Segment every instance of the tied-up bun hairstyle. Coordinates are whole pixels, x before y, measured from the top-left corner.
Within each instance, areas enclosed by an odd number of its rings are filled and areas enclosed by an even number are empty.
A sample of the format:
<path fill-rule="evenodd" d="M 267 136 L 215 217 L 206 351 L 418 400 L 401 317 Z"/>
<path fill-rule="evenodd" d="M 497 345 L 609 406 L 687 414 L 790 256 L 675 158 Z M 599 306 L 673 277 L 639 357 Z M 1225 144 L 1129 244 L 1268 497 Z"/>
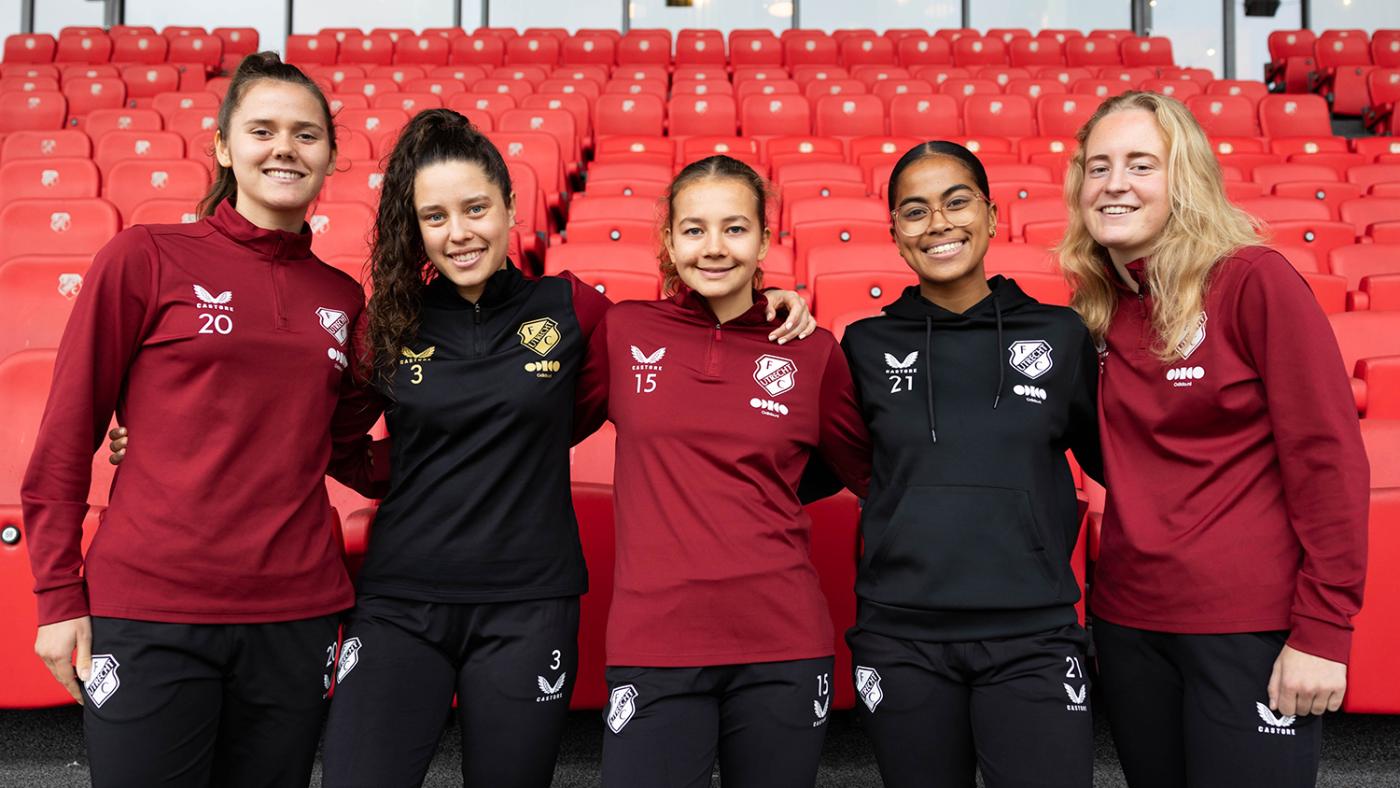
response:
<path fill-rule="evenodd" d="M 431 165 L 454 161 L 478 165 L 491 183 L 499 189 L 502 201 L 508 208 L 512 193 L 509 171 L 498 149 L 464 116 L 449 109 L 431 109 L 418 113 L 404 126 L 387 160 L 375 224 L 371 236 L 370 273 L 372 292 L 368 307 L 368 364 L 383 381 L 391 379 L 400 351 L 419 329 L 423 287 L 437 275 L 424 247 L 415 205 L 415 182 L 418 172 Z"/>
<path fill-rule="evenodd" d="M 1167 149 L 1166 171 L 1169 206 L 1167 222 L 1148 253 L 1144 272 L 1153 301 L 1151 323 L 1155 336 L 1154 355 L 1167 364 L 1180 357 L 1177 347 L 1194 330 L 1202 312 L 1209 279 L 1218 262 L 1236 250 L 1259 242 L 1257 222 L 1229 201 L 1225 191 L 1222 173 L 1203 129 L 1181 102 L 1155 93 L 1131 91 L 1105 101 L 1076 135 L 1079 145 L 1070 162 L 1063 186 L 1069 219 L 1067 231 L 1058 248 L 1061 265 L 1074 292 L 1071 303 L 1097 341 L 1104 340 L 1117 305 L 1116 272 L 1111 269 L 1108 251 L 1091 236 L 1080 209 L 1080 195 L 1086 176 L 1086 142 L 1099 122 L 1116 111 L 1140 110 L 1153 114 Z"/>
<path fill-rule="evenodd" d="M 935 140 L 922 143 L 906 151 L 893 167 L 888 180 L 887 198 L 889 210 L 894 211 L 896 207 L 896 197 L 900 176 L 908 167 L 925 158 L 935 156 L 946 156 L 958 160 L 972 175 L 974 183 L 988 202 L 992 204 L 992 197 L 987 173 L 983 164 L 977 156 L 964 146 L 950 141 Z"/>
<path fill-rule="evenodd" d="M 324 94 L 318 85 L 296 66 L 283 63 L 276 52 L 266 51 L 248 55 L 242 59 L 232 77 L 216 118 L 216 126 L 220 137 L 225 141 L 229 140 L 231 120 L 250 88 L 258 82 L 265 80 L 277 81 L 301 86 L 313 95 L 323 112 L 327 139 L 333 153 L 336 149 L 336 132 L 330 107 Z M 237 182 L 232 169 L 221 165 L 210 150 L 210 155 L 214 158 L 215 176 L 209 191 L 198 205 L 198 216 L 202 218 L 212 215 L 223 201 L 235 202 L 237 193 Z"/>
<path fill-rule="evenodd" d="M 765 180 L 748 164 L 724 155 L 715 155 L 690 163 L 674 178 L 662 200 L 661 228 L 670 228 L 674 217 L 675 198 L 684 189 L 697 182 L 709 179 L 725 179 L 738 181 L 751 191 L 756 201 L 758 231 L 762 233 L 768 230 L 768 218 L 769 192 Z M 669 296 L 678 291 L 681 283 L 675 262 L 671 259 L 669 251 L 663 241 L 658 254 L 660 271 L 663 277 L 663 295 Z M 752 286 L 757 289 L 762 287 L 762 271 L 761 266 L 755 270 Z"/>

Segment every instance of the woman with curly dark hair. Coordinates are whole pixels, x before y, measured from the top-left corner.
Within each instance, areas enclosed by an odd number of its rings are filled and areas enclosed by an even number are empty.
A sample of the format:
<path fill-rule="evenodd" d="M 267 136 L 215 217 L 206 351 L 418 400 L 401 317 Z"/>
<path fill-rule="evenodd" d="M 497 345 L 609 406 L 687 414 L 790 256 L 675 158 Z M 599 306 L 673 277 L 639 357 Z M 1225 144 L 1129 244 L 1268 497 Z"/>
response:
<path fill-rule="evenodd" d="M 547 786 L 550 781 L 577 666 L 578 599 L 588 585 L 568 483 L 576 384 L 590 335 L 610 303 L 571 274 L 528 280 L 506 256 L 515 203 L 510 178 L 499 151 L 464 117 L 448 109 L 420 112 L 404 129 L 387 162 L 371 257 L 373 293 L 357 349 L 368 400 L 357 418 L 367 428 L 384 411 L 392 441 L 387 486 L 357 585 L 357 604 L 346 625 L 324 753 L 326 786 L 417 784 L 423 780 L 455 693 L 462 736 L 464 781 L 467 786 Z M 768 298 L 794 312 L 783 340 L 812 332 L 805 306 L 795 294 L 777 293 Z"/>

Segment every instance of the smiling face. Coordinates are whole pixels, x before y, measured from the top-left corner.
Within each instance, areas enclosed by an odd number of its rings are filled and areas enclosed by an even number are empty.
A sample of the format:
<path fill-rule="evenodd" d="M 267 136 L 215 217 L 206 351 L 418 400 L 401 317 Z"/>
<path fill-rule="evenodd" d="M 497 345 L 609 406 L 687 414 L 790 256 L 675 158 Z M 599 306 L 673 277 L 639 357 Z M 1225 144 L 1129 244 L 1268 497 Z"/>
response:
<path fill-rule="evenodd" d="M 914 162 L 899 175 L 894 198 L 895 210 L 902 218 L 894 223 L 891 231 L 901 256 L 923 283 L 942 288 L 985 282 L 983 260 L 996 224 L 997 209 L 987 201 L 969 169 L 957 159 L 946 155 L 930 155 Z M 901 227 L 921 223 L 926 219 L 928 225 L 918 234 L 908 235 Z M 954 213 L 953 221 L 949 221 L 948 213 Z"/>
<path fill-rule="evenodd" d="M 414 207 L 425 251 L 430 261 L 440 274 L 452 282 L 463 297 L 472 302 L 478 301 L 489 278 L 503 267 L 508 255 L 510 232 L 515 220 L 513 201 L 514 195 L 503 196 L 499 186 L 490 179 L 481 165 L 471 161 L 451 160 L 427 165 L 417 171 L 414 181 Z"/>
<path fill-rule="evenodd" d="M 1120 266 L 1147 255 L 1166 225 L 1170 212 L 1166 142 L 1154 115 L 1142 109 L 1127 109 L 1109 114 L 1101 119 L 1084 142 L 1085 163 L 1083 183 L 1079 193 L 1079 209 L 1089 235 L 1107 250 L 1114 263 Z"/>
<path fill-rule="evenodd" d="M 674 195 L 671 205 L 672 221 L 663 232 L 663 241 L 680 279 L 686 286 L 708 300 L 715 313 L 723 319 L 731 319 L 720 312 L 733 310 L 722 308 L 721 303 L 735 305 L 750 298 L 754 275 L 759 263 L 767 255 L 769 232 L 760 221 L 758 199 L 749 186 L 736 178 L 707 177 L 690 183 Z"/>
<path fill-rule="evenodd" d="M 333 170 L 335 155 L 329 140 L 326 115 L 316 97 L 303 86 L 276 80 L 265 79 L 250 84 L 229 121 L 227 137 L 216 131 L 215 152 L 219 164 L 231 170 L 237 182 L 236 210 L 254 224 L 267 229 L 300 230 L 307 207 L 316 199 L 325 177 Z"/>

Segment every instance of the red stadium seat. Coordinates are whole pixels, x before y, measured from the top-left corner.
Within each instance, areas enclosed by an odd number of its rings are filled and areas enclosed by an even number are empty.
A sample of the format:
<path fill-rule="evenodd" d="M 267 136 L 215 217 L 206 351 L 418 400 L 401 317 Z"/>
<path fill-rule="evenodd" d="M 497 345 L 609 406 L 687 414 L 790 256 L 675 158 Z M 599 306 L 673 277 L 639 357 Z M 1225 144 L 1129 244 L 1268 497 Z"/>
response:
<path fill-rule="evenodd" d="M 468 117 L 475 124 L 478 118 L 484 117 L 490 120 L 490 127 L 484 130 L 492 130 L 500 116 L 507 111 L 518 107 L 519 102 L 515 97 L 505 93 L 486 93 L 465 92 L 455 93 L 448 97 L 447 107 Z"/>
<path fill-rule="evenodd" d="M 1073 138 L 1097 109 L 1102 100 L 1094 96 L 1073 94 L 1043 96 L 1036 102 L 1036 118 L 1040 136 Z"/>
<path fill-rule="evenodd" d="M 456 39 L 452 42 L 449 63 L 455 65 L 463 65 L 500 66 L 505 60 L 505 41 L 499 37 L 478 31 L 475 35 Z"/>
<path fill-rule="evenodd" d="M 1265 81 L 1281 92 L 1292 93 L 1305 93 L 1308 89 L 1308 75 L 1313 65 L 1313 46 L 1317 36 L 1310 29 L 1296 30 L 1277 30 L 1270 33 L 1268 39 L 1270 61 L 1265 68 Z"/>
<path fill-rule="evenodd" d="M 619 66 L 645 65 L 650 64 L 668 66 L 671 62 L 671 40 L 669 32 L 631 30 L 620 39 L 616 46 L 617 62 Z"/>
<path fill-rule="evenodd" d="M 1052 38 L 1035 37 L 1014 39 L 1007 45 L 1010 65 L 1025 67 L 1065 65 L 1064 45 Z"/>
<path fill-rule="evenodd" d="M 654 248 L 659 242 L 658 230 L 656 222 L 631 219 L 610 219 L 571 221 L 566 229 L 569 237 L 568 243 L 582 242 L 587 243 L 608 243 L 649 246 Z"/>
<path fill-rule="evenodd" d="M 1035 136 L 1037 132 L 1032 103 L 1028 98 L 1015 95 L 974 95 L 967 97 L 963 104 L 964 135 L 973 136 L 995 135 L 1014 138 Z"/>
<path fill-rule="evenodd" d="M 886 214 L 880 221 L 856 219 L 838 219 L 798 222 L 794 219 L 792 238 L 795 261 L 795 272 L 798 282 L 810 281 L 807 269 L 807 258 L 814 249 L 825 247 L 844 247 L 851 244 L 882 243 L 889 244 L 889 220 Z"/>
<path fill-rule="evenodd" d="M 1251 100 L 1242 96 L 1214 95 L 1205 94 L 1187 98 L 1183 101 L 1210 137 L 1243 137 L 1258 136 L 1260 132 L 1255 106 Z"/>
<path fill-rule="evenodd" d="M 6 135 L 0 148 L 0 162 L 8 162 L 20 159 L 70 157 L 91 158 L 91 143 L 89 137 L 82 131 L 67 129 L 50 131 L 20 131 Z"/>
<path fill-rule="evenodd" d="M 612 596 L 615 553 L 612 484 L 598 484 L 575 481 L 571 486 L 583 552 L 590 574 L 589 591 L 580 598 L 579 617 L 580 636 L 577 675 L 570 704 L 574 709 L 589 709 L 602 708 L 607 705 L 608 688 L 604 678 L 606 625 Z M 597 459 L 588 464 L 607 465 L 610 474 L 613 444 L 601 431 L 588 440 L 606 444 L 593 454 Z"/>
<path fill-rule="evenodd" d="M 561 41 L 553 36 L 543 35 L 528 35 L 515 38 L 506 43 L 505 63 L 515 65 L 535 65 L 554 66 L 559 64 Z"/>
<path fill-rule="evenodd" d="M 303 67 L 316 64 L 329 65 L 337 62 L 339 43 L 333 35 L 325 33 L 318 34 L 293 34 L 286 37 L 286 62 Z"/>
<path fill-rule="evenodd" d="M 626 300 L 640 300 L 653 301 L 660 297 L 662 281 L 659 271 L 585 269 L 576 272 L 580 279 L 593 287 L 615 302 Z M 551 248 L 551 253 L 554 248 L 567 248 L 569 243 Z"/>
<path fill-rule="evenodd" d="M 257 29 L 252 27 L 220 27 L 212 30 L 211 32 L 222 39 L 224 55 L 240 57 L 259 51 L 259 34 Z"/>
<path fill-rule="evenodd" d="M 71 199 L 67 200 L 18 200 L 10 202 L 0 209 L 0 263 L 21 255 L 33 254 L 37 250 L 54 255 L 92 255 L 120 229 L 119 217 L 115 207 L 102 199 Z"/>
<path fill-rule="evenodd" d="M 952 65 L 951 43 L 941 38 L 920 35 L 901 38 L 896 47 L 896 60 L 905 67 L 912 69 L 922 66 L 933 65 Z"/>
<path fill-rule="evenodd" d="M 1391 164 L 1375 164 L 1352 167 L 1348 170 L 1346 180 L 1351 183 L 1368 188 L 1380 183 L 1400 183 L 1400 162 Z"/>
<path fill-rule="evenodd" d="M 1362 187 L 1356 185 L 1324 180 L 1312 181 L 1292 181 L 1276 182 L 1270 190 L 1275 197 L 1306 199 L 1316 201 L 1327 207 L 1331 220 L 1339 219 L 1340 206 L 1343 202 L 1360 197 L 1363 192 Z"/>
<path fill-rule="evenodd" d="M 898 136 L 911 136 L 926 139 L 938 139 L 956 136 L 961 133 L 957 100 L 947 95 L 900 95 L 891 99 L 889 108 L 890 134 Z"/>
<path fill-rule="evenodd" d="M 151 107 L 167 119 L 179 112 L 187 111 L 216 110 L 220 103 L 218 98 L 211 93 L 203 91 L 160 93 L 152 99 Z"/>
<path fill-rule="evenodd" d="M 130 159 L 179 159 L 185 156 L 185 141 L 179 134 L 173 132 L 142 130 L 118 130 L 107 131 L 96 140 L 93 159 L 101 171 L 109 174 L 118 162 Z"/>
<path fill-rule="evenodd" d="M 1357 399 L 1358 411 L 1364 419 L 1400 419 L 1400 311 L 1356 311 L 1328 315 L 1346 367 L 1353 378 L 1353 390 Z"/>
<path fill-rule="evenodd" d="M 1341 221 L 1351 223 L 1356 229 L 1358 237 L 1368 235 L 1372 226 L 1377 223 L 1395 221 L 1400 215 L 1400 198 L 1366 197 L 1347 201 L 1339 207 L 1339 217 Z"/>
<path fill-rule="evenodd" d="M 342 158 L 336 161 L 336 171 L 326 179 L 321 195 L 323 201 L 338 202 L 357 201 L 373 209 L 377 209 L 379 195 L 382 188 L 383 173 L 379 171 L 374 161 L 358 161 Z"/>
<path fill-rule="evenodd" d="M 571 240 L 566 243 L 551 245 L 546 252 L 543 271 L 547 275 L 556 275 L 563 271 L 578 272 L 588 270 L 653 274 L 658 273 L 657 247 L 649 243 L 620 243 L 606 240 L 593 242 Z"/>
<path fill-rule="evenodd" d="M 1254 168 L 1252 180 L 1270 190 L 1276 183 L 1295 182 L 1339 182 L 1340 178 L 1332 168 L 1324 166 L 1296 163 L 1286 163 L 1282 164 L 1261 165 Z"/>
<path fill-rule="evenodd" d="M 634 96 L 621 94 L 606 94 L 599 97 L 594 105 L 595 131 L 596 135 L 645 135 L 660 136 L 664 134 L 667 104 L 660 98 L 648 93 Z"/>
<path fill-rule="evenodd" d="M 367 259 L 369 251 L 368 233 L 375 220 L 375 212 L 363 202 L 339 202 L 320 200 L 306 219 L 312 233 L 312 251 L 323 260 L 342 257 L 358 257 L 362 260 Z"/>
<path fill-rule="evenodd" d="M 388 65 L 393 63 L 394 41 L 387 33 L 372 33 L 366 34 L 347 35 L 340 43 L 338 63 Z"/>
<path fill-rule="evenodd" d="M 218 36 L 210 34 L 194 34 L 171 38 L 167 59 L 171 62 L 203 66 L 207 72 L 216 72 L 221 65 L 224 55 L 224 40 Z"/>
<path fill-rule="evenodd" d="M 836 65 L 839 61 L 837 44 L 835 40 L 823 34 L 806 31 L 783 40 L 785 65 L 790 68 L 802 65 Z"/>
<path fill-rule="evenodd" d="M 166 62 L 169 49 L 169 41 L 164 37 L 153 33 L 145 34 L 119 35 L 114 37 L 111 61 L 117 64 L 129 63 L 152 64 Z"/>
<path fill-rule="evenodd" d="M 1139 90 L 1157 93 L 1183 102 L 1190 97 L 1203 94 L 1203 88 L 1200 83 L 1187 80 L 1149 79 L 1138 84 Z"/>
<path fill-rule="evenodd" d="M 1265 231 L 1271 242 L 1307 248 L 1321 259 L 1326 259 L 1331 251 L 1340 246 L 1348 246 L 1356 243 L 1356 232 L 1352 223 L 1318 220 L 1284 220 L 1271 222 L 1266 226 Z"/>
<path fill-rule="evenodd" d="M 1026 272 L 1035 273 L 1060 274 L 1060 269 L 1057 257 L 1050 249 L 1038 245 L 1022 243 L 1007 243 L 989 245 L 984 261 L 986 271 L 989 275 L 1002 274 L 1009 276 L 1017 276 Z"/>
<path fill-rule="evenodd" d="M 397 137 L 399 132 L 409 119 L 408 113 L 396 108 L 364 109 L 345 108 L 336 117 L 336 122 L 340 126 L 357 131 L 367 136 L 373 144 L 376 155 L 382 156 L 388 153 Z"/>
<path fill-rule="evenodd" d="M 783 49 L 781 40 L 769 30 L 755 30 L 747 32 L 739 30 L 731 31 L 729 40 L 730 62 L 734 67 L 757 65 L 762 66 L 780 66 L 783 61 Z"/>
<path fill-rule="evenodd" d="M 1065 41 L 1065 56 L 1067 65 L 1089 67 L 1123 65 L 1118 43 L 1109 40 L 1090 38 L 1081 38 Z"/>
<path fill-rule="evenodd" d="M 1168 67 L 1174 65 L 1171 40 L 1165 37 L 1135 37 L 1124 39 L 1120 45 L 1120 53 L 1124 65 L 1131 67 L 1143 66 L 1154 67 Z"/>
<path fill-rule="evenodd" d="M 818 246 L 807 253 L 805 280 L 810 282 L 817 277 L 829 274 L 856 271 L 879 271 L 899 273 L 909 273 L 910 269 L 887 234 L 880 242 L 873 241 L 863 242 L 857 241 L 841 244 Z"/>
<path fill-rule="evenodd" d="M 741 100 L 740 123 L 743 134 L 749 136 L 802 135 L 812 133 L 810 106 L 806 99 L 797 95 L 784 95 L 776 96 L 754 95 Z"/>
<path fill-rule="evenodd" d="M 1364 606 L 1353 620 L 1354 631 L 1348 668 L 1346 694 L 1343 707 L 1349 713 L 1400 714 L 1400 685 L 1393 681 L 1393 656 L 1398 645 L 1393 623 L 1400 615 L 1400 575 L 1388 570 L 1400 562 L 1400 485 L 1387 487 L 1376 483 L 1378 478 L 1400 478 L 1400 474 L 1390 469 L 1399 465 L 1394 460 L 1400 453 L 1400 440 L 1391 439 L 1390 452 L 1370 451 L 1373 477 L 1368 516 L 1369 521 L 1368 554 L 1371 567 L 1385 567 L 1386 571 L 1368 573 Z M 1368 419 L 1363 424 L 1363 436 L 1371 437 L 1376 426 L 1400 436 L 1400 422 L 1384 423 Z M 1382 442 L 1373 437 L 1369 444 Z"/>
<path fill-rule="evenodd" d="M 200 163 L 184 159 L 165 160 L 141 158 L 118 161 L 108 170 L 103 197 L 116 206 L 122 217 L 129 219 L 136 207 L 143 202 L 154 199 L 186 199 L 197 201 L 208 192 L 210 179 L 209 171 Z"/>
<path fill-rule="evenodd" d="M 892 40 L 884 37 L 870 36 L 855 36 L 845 39 L 839 46 L 839 59 L 844 66 L 848 68 L 864 65 L 896 65 L 898 61 L 895 44 Z"/>
<path fill-rule="evenodd" d="M 716 30 L 703 35 L 701 31 L 693 31 L 688 34 L 683 30 L 675 41 L 673 62 L 678 65 L 712 65 L 722 67 L 727 63 L 724 38 Z"/>
<path fill-rule="evenodd" d="M 962 36 L 952 43 L 953 65 L 966 68 L 991 65 L 1005 65 L 1009 63 L 1005 41 L 998 38 L 981 38 L 970 36 Z"/>
<path fill-rule="evenodd" d="M 3 60 L 6 64 L 26 63 L 43 64 L 53 62 L 58 42 L 53 36 L 46 34 L 15 34 L 5 37 Z"/>
<path fill-rule="evenodd" d="M 1011 201 L 1005 207 L 1009 214 L 1008 218 L 1011 231 L 1011 240 L 1023 240 L 1026 225 L 1030 223 L 1051 221 L 1058 222 L 1065 221 L 1066 208 L 1063 199 L 1048 197 Z"/>
<path fill-rule="evenodd" d="M 58 39 L 54 59 L 55 63 L 81 63 L 94 64 L 105 63 L 112 59 L 113 43 L 112 39 L 104 33 L 66 35 L 61 33 Z"/>
<path fill-rule="evenodd" d="M 822 327 L 830 329 L 835 318 L 853 312 L 875 309 L 895 300 L 906 286 L 918 283 L 918 278 L 906 267 L 903 271 L 862 271 L 826 273 L 811 278 L 811 287 L 808 292 L 812 307 Z"/>
<path fill-rule="evenodd" d="M 67 100 L 60 91 L 34 91 L 32 92 L 12 92 L 0 93 L 0 134 L 7 134 L 18 131 L 29 130 L 54 130 L 63 128 L 67 117 Z"/>
<path fill-rule="evenodd" d="M 22 350 L 41 348 L 57 348 L 75 300 L 91 262 L 90 256 L 55 256 L 35 255 L 14 258 L 0 266 L 0 360 Z"/>
<path fill-rule="evenodd" d="M 394 55 L 394 64 L 414 64 L 428 66 L 445 66 L 448 62 L 451 50 L 451 41 L 446 37 L 434 35 L 401 37 L 395 44 Z"/>
<path fill-rule="evenodd" d="M 1260 125 L 1264 135 L 1271 137 L 1297 137 L 1316 136 L 1327 137 L 1332 135 L 1330 113 L 1326 102 L 1318 95 L 1270 95 L 1261 99 L 1259 105 Z"/>
<path fill-rule="evenodd" d="M 1352 291 L 1352 298 L 1358 308 L 1377 310 L 1387 306 L 1383 299 L 1379 306 L 1371 302 L 1370 287 L 1363 287 L 1363 282 L 1370 278 L 1374 283 L 1381 283 L 1382 279 L 1391 280 L 1400 275 L 1400 244 L 1358 244 L 1334 248 L 1329 255 L 1329 264 L 1333 274 L 1344 278 L 1347 288 Z M 1357 293 L 1363 291 L 1366 297 L 1360 297 Z"/>
<path fill-rule="evenodd" d="M 182 199 L 156 199 L 143 201 L 135 208 L 127 219 L 126 225 L 145 224 L 189 224 L 198 221 L 197 200 L 190 198 Z"/>
<path fill-rule="evenodd" d="M 585 65 L 596 64 L 610 67 L 616 62 L 616 41 L 608 36 L 580 32 L 563 42 L 560 54 L 560 62 L 567 65 Z"/>
<path fill-rule="evenodd" d="M 96 165 L 88 159 L 62 158 L 19 159 L 0 165 L 0 205 L 19 199 L 47 199 L 94 198 L 99 196 L 100 177 Z"/>
<path fill-rule="evenodd" d="M 850 137 L 885 134 L 884 102 L 877 96 L 865 94 L 861 95 L 828 95 L 816 101 L 815 133 L 821 136 Z"/>

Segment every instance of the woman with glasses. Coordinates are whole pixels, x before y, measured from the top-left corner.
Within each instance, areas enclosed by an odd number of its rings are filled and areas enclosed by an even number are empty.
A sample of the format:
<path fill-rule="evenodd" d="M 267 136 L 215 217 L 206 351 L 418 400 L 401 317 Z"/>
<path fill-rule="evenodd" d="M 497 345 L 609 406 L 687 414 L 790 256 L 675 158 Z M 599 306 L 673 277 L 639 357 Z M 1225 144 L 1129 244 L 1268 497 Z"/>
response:
<path fill-rule="evenodd" d="M 1092 476 L 1100 476 L 1095 394 L 1099 362 L 1088 332 L 1072 310 L 1038 303 L 1007 278 L 985 276 L 984 257 L 996 227 L 997 212 L 981 162 L 963 146 L 937 140 L 910 149 L 893 168 L 889 190 L 893 239 L 919 281 L 877 316 L 851 325 L 842 340 L 874 447 L 870 493 L 862 514 L 863 551 L 857 583 L 858 623 L 848 634 L 862 715 L 886 786 L 972 786 L 979 767 L 987 786 L 1090 786 L 1092 781 L 1093 736 L 1084 668 L 1087 637 L 1075 614 L 1080 591 L 1069 561 L 1080 523 L 1068 449 Z"/>

